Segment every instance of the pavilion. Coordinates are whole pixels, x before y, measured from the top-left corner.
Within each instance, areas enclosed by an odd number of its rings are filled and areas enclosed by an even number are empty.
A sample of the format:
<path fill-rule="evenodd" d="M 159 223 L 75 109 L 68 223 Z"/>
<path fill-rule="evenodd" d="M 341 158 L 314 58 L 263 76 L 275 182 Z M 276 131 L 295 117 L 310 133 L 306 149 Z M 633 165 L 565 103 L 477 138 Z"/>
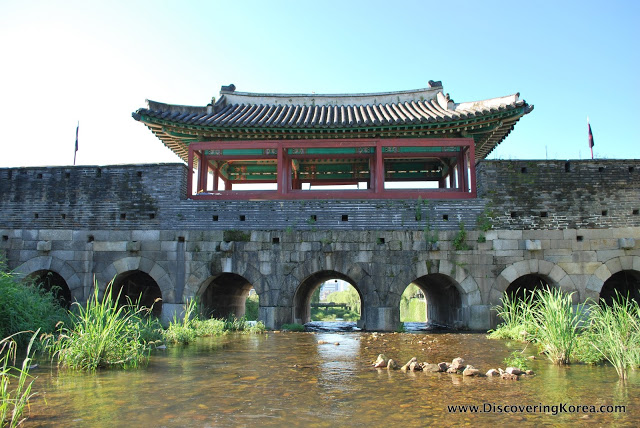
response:
<path fill-rule="evenodd" d="M 238 92 L 234 85 L 222 86 L 218 100 L 206 106 L 186 106 L 147 101 L 148 106 L 133 113 L 133 118 L 143 123 L 169 148 L 185 161 L 195 174 L 188 174 L 187 197 L 191 199 L 221 200 L 348 199 L 467 199 L 476 197 L 475 168 L 477 162 L 485 158 L 511 131 L 518 120 L 534 108 L 516 94 L 474 102 L 455 103 L 443 90 L 441 82 L 429 81 L 429 88 L 415 90 L 362 94 L 321 95 L 317 94 L 266 94 Z"/>

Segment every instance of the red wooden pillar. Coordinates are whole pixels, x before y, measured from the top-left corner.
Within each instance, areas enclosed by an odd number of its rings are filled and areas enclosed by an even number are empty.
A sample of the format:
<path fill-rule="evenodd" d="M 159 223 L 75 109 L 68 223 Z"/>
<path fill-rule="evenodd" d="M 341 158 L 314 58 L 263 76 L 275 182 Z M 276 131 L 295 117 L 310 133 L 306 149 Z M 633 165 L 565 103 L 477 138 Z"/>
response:
<path fill-rule="evenodd" d="M 212 173 L 213 171 L 213 186 L 212 190 L 215 191 L 219 190 L 218 189 L 219 173 L 219 172 L 217 167 L 214 167 Z"/>
<path fill-rule="evenodd" d="M 208 166 L 205 157 L 204 151 L 201 151 L 198 155 L 199 162 L 198 163 L 198 177 L 197 192 L 202 192 L 206 191 L 207 182 Z"/>
<path fill-rule="evenodd" d="M 458 190 L 463 192 L 465 187 L 464 172 L 464 157 L 462 153 L 463 148 L 459 148 L 461 149 L 457 157 L 457 178 Z"/>
<path fill-rule="evenodd" d="M 475 164 L 475 144 L 473 140 L 472 140 L 469 146 L 468 157 L 469 168 L 470 180 L 470 190 L 473 196 L 477 196 Z"/>
<path fill-rule="evenodd" d="M 188 163 L 187 186 L 187 194 L 186 196 L 189 200 L 193 194 L 193 157 L 194 155 L 193 150 L 191 146 L 189 146 L 188 149 Z"/>
<path fill-rule="evenodd" d="M 280 142 L 277 149 L 277 194 L 284 196 L 287 192 L 288 180 L 287 173 L 288 169 L 286 164 L 287 162 L 287 158 L 284 151 L 286 150 Z"/>
<path fill-rule="evenodd" d="M 382 152 L 382 142 L 377 140 L 375 150 L 375 157 L 374 180 L 374 190 L 375 194 L 381 197 L 384 191 L 384 162 Z"/>

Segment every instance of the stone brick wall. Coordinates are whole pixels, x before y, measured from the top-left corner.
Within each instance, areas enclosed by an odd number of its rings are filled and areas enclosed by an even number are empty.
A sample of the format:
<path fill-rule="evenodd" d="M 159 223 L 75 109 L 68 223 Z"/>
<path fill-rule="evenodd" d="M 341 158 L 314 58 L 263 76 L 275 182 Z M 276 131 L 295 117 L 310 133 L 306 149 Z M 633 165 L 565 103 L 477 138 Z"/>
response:
<path fill-rule="evenodd" d="M 482 161 L 477 168 L 478 196 L 486 200 L 494 229 L 552 229 L 585 228 L 593 229 L 634 226 L 640 226 L 640 160 L 524 161 Z"/>

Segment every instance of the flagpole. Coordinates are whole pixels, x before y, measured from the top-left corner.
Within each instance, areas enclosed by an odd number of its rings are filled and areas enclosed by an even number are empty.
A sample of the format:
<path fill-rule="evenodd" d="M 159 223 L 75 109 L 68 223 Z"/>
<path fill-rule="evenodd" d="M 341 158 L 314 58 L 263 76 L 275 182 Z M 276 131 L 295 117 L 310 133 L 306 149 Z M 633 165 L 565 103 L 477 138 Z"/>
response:
<path fill-rule="evenodd" d="M 594 159 L 593 152 L 593 147 L 594 143 L 593 142 L 593 138 L 591 129 L 589 121 L 589 117 L 587 116 L 588 131 L 589 143 L 590 148 L 591 152 L 591 157 L 592 161 Z"/>
<path fill-rule="evenodd" d="M 79 122 L 78 120 L 76 131 L 76 138 L 75 142 L 74 159 L 73 164 L 75 167 L 76 163 L 76 156 L 78 149 L 78 134 L 79 126 Z"/>

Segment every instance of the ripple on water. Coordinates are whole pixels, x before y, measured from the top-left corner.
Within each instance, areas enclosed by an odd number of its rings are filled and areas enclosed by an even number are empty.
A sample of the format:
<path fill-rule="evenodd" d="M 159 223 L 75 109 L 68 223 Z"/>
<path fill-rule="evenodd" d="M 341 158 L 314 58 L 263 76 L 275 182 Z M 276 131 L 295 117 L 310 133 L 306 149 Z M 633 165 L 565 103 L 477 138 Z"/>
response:
<path fill-rule="evenodd" d="M 587 366 L 555 367 L 540 358 L 531 362 L 538 376 L 517 382 L 434 373 L 390 371 L 372 368 L 371 363 L 381 352 L 402 365 L 412 357 L 429 362 L 449 361 L 459 356 L 483 371 L 496 367 L 515 349 L 522 349 L 523 345 L 486 339 L 484 334 L 447 333 L 394 334 L 319 332 L 315 333 L 271 333 L 260 335 L 234 335 L 203 339 L 188 347 L 174 347 L 154 353 L 148 366 L 139 370 L 98 372 L 94 374 L 80 374 L 47 369 L 46 362 L 35 373 L 38 377 L 33 388 L 40 393 L 33 401 L 29 426 L 111 427 L 124 425 L 146 427 L 302 426 L 306 428 L 344 426 L 397 426 L 524 425 L 565 425 L 570 424 L 640 426 L 640 417 L 636 411 L 640 402 L 640 376 L 634 371 L 626 386 L 621 386 L 613 368 Z M 565 403 L 593 405 L 622 404 L 627 406 L 626 414 L 533 414 L 509 413 L 453 414 L 446 411 L 449 404 L 483 405 L 487 406 L 556 404 Z M 531 356 L 533 348 L 524 351 Z"/>

